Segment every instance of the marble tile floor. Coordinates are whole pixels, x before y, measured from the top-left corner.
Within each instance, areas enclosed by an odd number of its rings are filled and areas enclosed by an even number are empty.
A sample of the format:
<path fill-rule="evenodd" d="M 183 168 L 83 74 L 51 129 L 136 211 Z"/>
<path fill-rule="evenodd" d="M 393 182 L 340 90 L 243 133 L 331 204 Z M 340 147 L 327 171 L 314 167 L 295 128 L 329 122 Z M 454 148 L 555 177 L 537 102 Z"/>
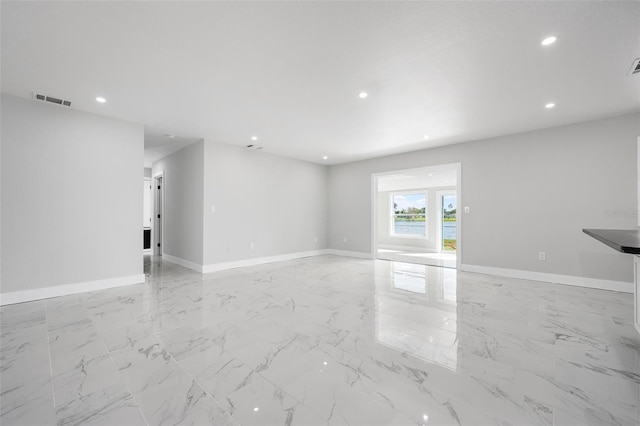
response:
<path fill-rule="evenodd" d="M 238 425 L 640 425 L 640 337 L 632 327 L 633 295 L 460 272 L 450 269 L 405 263 L 322 256 L 202 275 L 149 256 L 145 260 L 146 284 L 1 307 L 0 312 L 0 425 L 98 424 L 109 425 L 213 424 Z"/>

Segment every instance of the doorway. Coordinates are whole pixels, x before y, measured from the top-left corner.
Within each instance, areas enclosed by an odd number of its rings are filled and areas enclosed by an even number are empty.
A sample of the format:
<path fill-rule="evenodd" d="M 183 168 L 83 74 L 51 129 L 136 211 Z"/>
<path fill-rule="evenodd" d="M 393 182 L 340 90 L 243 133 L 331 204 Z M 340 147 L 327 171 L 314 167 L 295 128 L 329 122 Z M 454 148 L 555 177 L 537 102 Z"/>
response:
<path fill-rule="evenodd" d="M 163 251 L 164 203 L 164 172 L 153 176 L 153 191 L 154 199 L 152 239 L 152 254 L 161 256 Z"/>
<path fill-rule="evenodd" d="M 460 268 L 462 254 L 461 233 L 461 217 L 457 213 L 461 190 L 461 163 L 451 163 L 442 165 L 372 174 L 372 258 L 452 268 Z"/>
<path fill-rule="evenodd" d="M 152 181 L 151 177 L 144 177 L 143 186 L 143 218 L 142 222 L 143 228 L 143 252 L 147 254 L 151 254 L 151 240 L 152 218 L 151 198 L 152 188 Z"/>

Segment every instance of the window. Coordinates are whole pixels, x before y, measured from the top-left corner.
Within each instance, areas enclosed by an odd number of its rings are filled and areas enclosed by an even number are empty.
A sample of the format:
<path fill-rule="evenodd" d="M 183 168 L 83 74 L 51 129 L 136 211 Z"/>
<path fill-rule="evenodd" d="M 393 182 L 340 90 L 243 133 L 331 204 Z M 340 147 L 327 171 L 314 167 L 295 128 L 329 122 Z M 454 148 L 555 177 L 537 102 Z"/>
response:
<path fill-rule="evenodd" d="M 391 194 L 392 214 L 391 235 L 396 236 L 422 238 L 426 238 L 426 193 L 422 192 L 408 192 L 404 193 L 399 193 Z"/>

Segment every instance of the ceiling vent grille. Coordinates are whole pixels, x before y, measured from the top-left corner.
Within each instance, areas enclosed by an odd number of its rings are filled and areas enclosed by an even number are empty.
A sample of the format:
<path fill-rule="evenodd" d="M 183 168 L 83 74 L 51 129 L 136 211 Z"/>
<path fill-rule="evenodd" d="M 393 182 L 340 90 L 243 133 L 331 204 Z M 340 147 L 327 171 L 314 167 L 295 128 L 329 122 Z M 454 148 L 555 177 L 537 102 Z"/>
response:
<path fill-rule="evenodd" d="M 629 75 L 640 74 L 640 58 L 637 59 L 636 58 L 628 74 Z"/>
<path fill-rule="evenodd" d="M 41 94 L 39 93 L 34 93 L 33 95 L 35 99 L 36 99 L 40 101 L 47 102 L 63 106 L 70 107 L 71 107 L 71 101 L 65 100 L 58 98 Z"/>
<path fill-rule="evenodd" d="M 258 150 L 260 150 L 264 148 L 261 146 L 257 146 L 253 144 L 248 144 L 250 145 L 246 145 L 246 148 Z"/>

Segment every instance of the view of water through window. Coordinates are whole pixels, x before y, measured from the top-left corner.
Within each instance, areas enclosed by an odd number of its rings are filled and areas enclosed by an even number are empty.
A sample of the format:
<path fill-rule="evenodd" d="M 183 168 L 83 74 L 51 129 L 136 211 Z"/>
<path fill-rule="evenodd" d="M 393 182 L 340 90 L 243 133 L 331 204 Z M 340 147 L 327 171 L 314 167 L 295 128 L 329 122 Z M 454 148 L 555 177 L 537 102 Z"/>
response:
<path fill-rule="evenodd" d="M 457 248 L 457 236 L 456 232 L 457 210 L 457 198 L 455 194 L 442 195 L 441 201 L 442 211 L 441 210 L 442 226 L 442 247 L 444 251 L 455 252 Z"/>
<path fill-rule="evenodd" d="M 394 233 L 397 235 L 407 235 L 426 236 L 426 221 L 408 221 L 403 218 L 395 217 L 394 220 Z"/>
<path fill-rule="evenodd" d="M 427 215 L 426 194 L 422 192 L 415 193 L 405 193 L 395 194 L 392 196 L 393 208 L 393 235 L 400 236 L 427 237 Z M 438 213 L 437 221 L 441 227 L 442 248 L 444 251 L 455 252 L 457 247 L 457 200 L 455 194 L 445 194 L 440 195 L 439 204 L 441 209 Z"/>
<path fill-rule="evenodd" d="M 426 200 L 425 193 L 407 193 L 403 194 L 397 194 L 393 195 L 393 216 L 394 228 L 393 233 L 397 235 L 426 236 Z"/>

